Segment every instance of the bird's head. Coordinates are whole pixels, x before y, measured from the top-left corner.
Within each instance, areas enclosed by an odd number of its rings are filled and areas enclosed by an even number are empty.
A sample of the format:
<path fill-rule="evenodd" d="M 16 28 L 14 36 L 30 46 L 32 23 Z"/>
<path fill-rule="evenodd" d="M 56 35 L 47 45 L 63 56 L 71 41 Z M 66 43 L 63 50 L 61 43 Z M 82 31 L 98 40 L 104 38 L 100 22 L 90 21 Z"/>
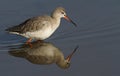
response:
<path fill-rule="evenodd" d="M 76 23 L 72 22 L 74 21 L 72 20 L 68 17 L 64 8 L 62 7 L 58 7 L 53 11 L 52 16 L 55 18 L 63 18 L 70 22 L 76 26 L 77 26 Z"/>

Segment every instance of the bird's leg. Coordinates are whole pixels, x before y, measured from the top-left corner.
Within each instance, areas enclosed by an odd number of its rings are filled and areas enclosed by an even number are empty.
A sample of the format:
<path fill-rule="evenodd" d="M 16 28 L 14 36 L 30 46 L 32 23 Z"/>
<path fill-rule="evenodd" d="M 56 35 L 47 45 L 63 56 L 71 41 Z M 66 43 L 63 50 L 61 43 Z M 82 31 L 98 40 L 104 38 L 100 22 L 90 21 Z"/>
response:
<path fill-rule="evenodd" d="M 31 43 L 32 39 L 33 38 L 29 38 L 26 42 L 26 44 L 27 44 Z"/>
<path fill-rule="evenodd" d="M 31 40 L 32 42 L 32 38 L 29 38 L 26 42 L 26 44 L 30 46 L 31 47 L 32 47 Z"/>

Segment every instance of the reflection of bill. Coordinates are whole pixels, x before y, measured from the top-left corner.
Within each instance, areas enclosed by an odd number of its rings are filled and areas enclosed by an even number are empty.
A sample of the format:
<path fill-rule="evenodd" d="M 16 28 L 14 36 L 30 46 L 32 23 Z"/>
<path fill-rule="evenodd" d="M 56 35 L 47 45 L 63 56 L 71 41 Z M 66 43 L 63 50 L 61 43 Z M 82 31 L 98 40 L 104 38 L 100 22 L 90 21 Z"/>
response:
<path fill-rule="evenodd" d="M 38 42 L 34 42 L 32 43 L 33 47 L 31 48 L 27 45 L 22 45 L 22 46 L 21 48 L 13 49 L 10 51 L 9 50 L 10 55 L 17 57 L 21 57 L 26 59 L 32 63 L 35 64 L 42 64 L 40 65 L 45 64 L 49 64 L 56 63 L 60 68 L 65 69 L 69 68 L 70 64 L 70 60 L 72 56 L 77 49 L 79 47 L 76 47 L 74 51 L 65 59 L 64 60 L 64 56 L 63 53 L 59 50 L 61 49 L 59 49 L 52 44 L 47 42 L 40 43 Z"/>

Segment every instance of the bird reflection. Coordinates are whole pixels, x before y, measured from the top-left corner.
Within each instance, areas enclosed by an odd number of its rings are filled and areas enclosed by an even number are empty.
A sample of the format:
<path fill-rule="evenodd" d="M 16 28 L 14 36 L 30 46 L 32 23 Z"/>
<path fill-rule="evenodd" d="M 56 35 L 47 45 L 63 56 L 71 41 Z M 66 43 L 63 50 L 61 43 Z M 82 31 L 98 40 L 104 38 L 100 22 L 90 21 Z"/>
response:
<path fill-rule="evenodd" d="M 73 54 L 74 54 L 78 47 L 75 48 L 72 53 L 65 58 L 64 57 L 64 56 L 60 49 L 54 46 L 52 43 L 46 42 L 38 43 L 40 42 L 32 42 L 31 45 L 32 43 L 32 48 L 29 47 L 29 45 L 24 45 L 26 44 L 23 45 L 19 48 L 15 48 L 10 50 L 9 53 L 11 55 L 17 57 L 25 58 L 26 59 L 30 62 L 34 64 L 38 64 L 45 65 L 49 64 L 56 63 L 56 65 L 63 69 L 66 69 L 70 67 L 70 61 Z"/>

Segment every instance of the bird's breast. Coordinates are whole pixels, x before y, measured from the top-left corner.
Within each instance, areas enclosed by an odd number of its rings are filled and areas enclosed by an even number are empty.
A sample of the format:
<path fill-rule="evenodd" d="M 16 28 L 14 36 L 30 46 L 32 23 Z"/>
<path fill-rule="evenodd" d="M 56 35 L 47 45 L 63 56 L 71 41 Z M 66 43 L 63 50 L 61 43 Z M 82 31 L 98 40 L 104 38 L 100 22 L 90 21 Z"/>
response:
<path fill-rule="evenodd" d="M 51 35 L 54 31 L 52 28 L 48 27 L 46 28 L 35 31 L 31 32 L 27 32 L 23 34 L 22 35 L 28 38 L 31 38 L 43 40 L 49 37 L 50 35 L 51 37 Z"/>

